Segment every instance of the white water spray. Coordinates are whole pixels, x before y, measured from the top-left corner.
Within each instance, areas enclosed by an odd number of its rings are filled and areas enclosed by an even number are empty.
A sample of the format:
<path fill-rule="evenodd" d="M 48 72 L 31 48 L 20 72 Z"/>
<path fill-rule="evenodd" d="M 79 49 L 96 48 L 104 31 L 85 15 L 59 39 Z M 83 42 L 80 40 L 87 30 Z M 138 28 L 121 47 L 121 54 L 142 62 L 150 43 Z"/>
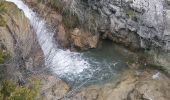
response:
<path fill-rule="evenodd" d="M 68 74 L 72 75 L 76 75 L 84 71 L 84 69 L 86 69 L 90 67 L 90 65 L 87 61 L 82 58 L 81 54 L 73 52 L 71 52 L 68 50 L 65 51 L 61 49 L 57 48 L 57 47 L 54 41 L 53 36 L 54 33 L 49 31 L 46 26 L 46 24 L 44 20 L 38 17 L 37 17 L 36 13 L 35 13 L 21 0 L 5 0 L 11 2 L 12 2 L 17 5 L 17 7 L 23 11 L 25 15 L 30 21 L 30 22 L 34 29 L 37 35 L 39 43 L 42 49 L 46 60 L 45 61 L 47 67 L 51 67 L 56 74 L 60 76 L 62 76 Z"/>

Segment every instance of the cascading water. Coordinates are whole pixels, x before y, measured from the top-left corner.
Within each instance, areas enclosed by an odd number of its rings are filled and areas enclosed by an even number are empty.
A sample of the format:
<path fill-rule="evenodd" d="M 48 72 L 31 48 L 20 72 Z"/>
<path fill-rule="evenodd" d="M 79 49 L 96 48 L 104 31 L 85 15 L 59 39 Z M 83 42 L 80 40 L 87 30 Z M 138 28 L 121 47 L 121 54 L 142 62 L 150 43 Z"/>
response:
<path fill-rule="evenodd" d="M 38 39 L 38 41 L 43 51 L 45 58 L 45 63 L 47 67 L 48 67 L 61 78 L 65 79 L 69 84 L 69 81 L 71 85 L 80 85 L 86 83 L 87 81 L 96 82 L 100 80 L 108 79 L 109 78 L 113 76 L 113 69 L 110 67 L 112 63 L 112 61 L 107 62 L 104 57 L 100 57 L 103 59 L 97 60 L 94 57 L 88 56 L 85 54 L 84 55 L 79 53 L 71 52 L 68 50 L 63 50 L 58 48 L 56 43 L 53 38 L 53 35 L 54 33 L 47 29 L 46 24 L 44 20 L 38 17 L 37 17 L 36 13 L 31 10 L 22 0 L 7 0 L 5 1 L 12 2 L 17 5 L 17 7 L 23 11 L 25 15 L 30 21 L 31 24 L 37 35 Z"/>
<path fill-rule="evenodd" d="M 54 43 L 53 38 L 53 34 L 55 33 L 50 32 L 46 27 L 45 21 L 42 19 L 38 18 L 34 12 L 30 9 L 29 9 L 27 5 L 24 4 L 22 0 L 6 0 L 14 3 L 23 11 L 26 16 L 30 21 L 31 24 L 36 32 L 38 39 L 38 40 L 40 44 L 44 54 L 46 58 L 46 65 L 49 66 L 49 65 L 56 68 L 53 69 L 60 75 L 64 75 L 62 74 L 69 73 L 76 74 L 82 72 L 82 71 L 90 66 L 88 63 L 88 62 L 81 58 L 81 55 L 77 53 L 71 52 L 68 50 L 65 51 L 57 48 L 57 45 Z M 57 66 L 59 67 L 54 67 Z"/>

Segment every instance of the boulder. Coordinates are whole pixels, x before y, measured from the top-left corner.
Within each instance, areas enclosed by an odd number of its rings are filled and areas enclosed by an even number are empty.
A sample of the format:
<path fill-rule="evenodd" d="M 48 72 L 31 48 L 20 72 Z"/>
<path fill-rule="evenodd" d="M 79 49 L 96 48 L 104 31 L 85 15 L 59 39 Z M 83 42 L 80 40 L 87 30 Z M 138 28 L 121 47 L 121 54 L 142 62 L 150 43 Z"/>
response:
<path fill-rule="evenodd" d="M 92 35 L 92 34 L 87 32 L 83 32 L 83 31 L 77 28 L 76 29 L 75 28 L 71 34 L 71 39 L 74 46 L 78 48 L 83 50 L 91 48 L 96 48 L 98 44 L 99 40 L 99 36 L 97 35 Z"/>

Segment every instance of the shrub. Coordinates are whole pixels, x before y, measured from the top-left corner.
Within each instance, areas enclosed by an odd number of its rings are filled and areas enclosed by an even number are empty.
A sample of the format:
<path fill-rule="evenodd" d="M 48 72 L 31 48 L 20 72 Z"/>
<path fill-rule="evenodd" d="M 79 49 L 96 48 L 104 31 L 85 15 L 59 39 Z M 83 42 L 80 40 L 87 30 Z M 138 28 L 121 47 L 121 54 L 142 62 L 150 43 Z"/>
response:
<path fill-rule="evenodd" d="M 6 25 L 6 21 L 0 16 L 0 26 L 2 26 L 2 27 Z"/>
<path fill-rule="evenodd" d="M 13 100 L 34 100 L 32 99 L 36 96 L 37 92 L 31 89 L 25 87 L 19 86 L 16 87 L 14 92 L 12 92 L 12 94 L 10 98 Z"/>
<path fill-rule="evenodd" d="M 0 1 L 0 14 L 7 12 L 6 11 L 5 6 L 3 2 L 4 1 Z"/>
<path fill-rule="evenodd" d="M 127 11 L 127 15 L 131 18 L 135 17 L 136 15 L 135 11 L 130 9 L 130 10 Z"/>
<path fill-rule="evenodd" d="M 1 100 L 3 99 L 4 100 L 32 100 L 36 97 L 37 93 L 37 88 L 36 88 L 37 86 L 30 88 L 26 87 L 13 84 L 11 81 L 5 80 L 1 82 L 0 97 Z"/>
<path fill-rule="evenodd" d="M 15 90 L 15 86 L 9 81 L 4 81 L 1 83 L 2 87 L 0 92 L 4 99 L 6 99 L 6 98 L 11 96 L 11 93 Z"/>
<path fill-rule="evenodd" d="M 0 64 L 3 63 L 8 56 L 8 53 L 4 51 L 1 49 L 0 50 Z"/>
<path fill-rule="evenodd" d="M 6 25 L 6 21 L 2 18 L 2 13 L 3 15 L 6 11 L 6 9 L 4 4 L 1 0 L 0 2 L 0 26 L 5 26 Z"/>
<path fill-rule="evenodd" d="M 69 13 L 63 13 L 62 16 L 63 16 L 63 20 L 62 21 L 65 27 L 69 29 L 73 29 L 79 26 L 79 21 L 77 16 L 73 15 L 69 15 Z"/>

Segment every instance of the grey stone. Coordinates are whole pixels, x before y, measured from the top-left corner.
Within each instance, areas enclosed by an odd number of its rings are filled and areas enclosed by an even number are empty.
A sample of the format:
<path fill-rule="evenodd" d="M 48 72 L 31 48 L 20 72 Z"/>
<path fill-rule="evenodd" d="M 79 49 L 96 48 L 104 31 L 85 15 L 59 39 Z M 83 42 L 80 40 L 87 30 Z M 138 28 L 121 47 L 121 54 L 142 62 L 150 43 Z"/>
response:
<path fill-rule="evenodd" d="M 115 1 L 107 0 L 104 2 L 100 2 L 98 6 L 101 7 L 103 7 L 102 14 L 100 15 L 101 17 L 110 15 L 111 12 L 111 16 L 109 16 L 110 24 L 109 28 L 108 28 L 111 33 L 115 33 L 116 34 L 123 29 L 126 29 L 131 31 L 132 32 L 136 32 L 136 35 L 142 38 L 140 43 L 139 45 L 142 47 L 140 48 L 151 47 L 150 45 L 158 47 L 156 46 L 158 46 L 162 48 L 168 50 L 166 49 L 170 50 L 170 47 L 166 47 L 170 45 L 167 41 L 170 37 L 170 13 L 169 9 L 165 8 L 166 4 L 165 0 L 133 0 L 133 3 L 132 0 L 117 0 Z M 148 41 L 152 42 L 148 44 L 147 40 Z M 134 11 L 134 15 L 133 13 L 132 11 Z M 107 18 L 109 17 L 104 17 Z"/>

